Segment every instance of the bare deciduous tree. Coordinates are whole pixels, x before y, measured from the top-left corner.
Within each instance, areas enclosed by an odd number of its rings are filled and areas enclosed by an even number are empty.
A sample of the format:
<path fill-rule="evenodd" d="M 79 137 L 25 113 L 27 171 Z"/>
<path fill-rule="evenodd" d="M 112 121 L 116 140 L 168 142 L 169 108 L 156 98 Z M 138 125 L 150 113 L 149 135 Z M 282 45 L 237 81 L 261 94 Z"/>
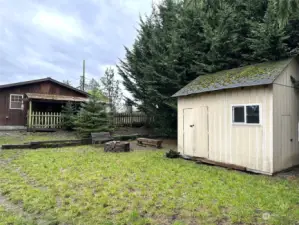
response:
<path fill-rule="evenodd" d="M 111 111 L 114 112 L 119 111 L 122 105 L 122 100 L 123 96 L 122 91 L 120 87 L 120 81 L 115 78 L 115 72 L 113 68 L 107 68 L 104 75 L 101 79 L 101 89 L 104 95 L 108 98 L 110 106 L 111 106 Z"/>

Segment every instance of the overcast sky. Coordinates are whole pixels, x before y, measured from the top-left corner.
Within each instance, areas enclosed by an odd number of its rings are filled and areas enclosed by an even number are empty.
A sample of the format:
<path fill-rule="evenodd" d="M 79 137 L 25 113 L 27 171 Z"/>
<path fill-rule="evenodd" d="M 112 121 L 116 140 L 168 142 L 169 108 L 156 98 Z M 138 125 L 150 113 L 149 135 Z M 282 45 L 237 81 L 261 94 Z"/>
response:
<path fill-rule="evenodd" d="M 82 73 L 82 60 L 86 59 L 86 72 L 88 80 L 93 77 L 98 80 L 107 66 L 114 66 L 118 63 L 118 59 L 124 57 L 124 46 L 130 47 L 135 39 L 140 15 L 150 14 L 151 10 L 152 0 L 33 0 L 0 0 L 0 84 L 50 77 L 61 81 L 66 80 L 70 80 L 72 85 L 78 85 L 80 76 Z"/>

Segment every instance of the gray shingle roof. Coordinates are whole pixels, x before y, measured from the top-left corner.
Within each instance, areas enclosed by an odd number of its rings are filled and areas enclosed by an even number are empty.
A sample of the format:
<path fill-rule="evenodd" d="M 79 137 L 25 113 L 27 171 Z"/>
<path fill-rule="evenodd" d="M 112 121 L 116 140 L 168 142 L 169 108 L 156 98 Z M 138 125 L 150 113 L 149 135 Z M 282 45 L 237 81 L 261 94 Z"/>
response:
<path fill-rule="evenodd" d="M 183 88 L 173 95 L 173 97 L 185 96 L 189 95 L 213 91 L 227 89 L 242 87 L 264 85 L 273 83 L 275 79 L 279 76 L 291 61 L 294 58 L 289 58 L 284 60 L 273 62 L 268 62 L 237 68 L 200 76 L 188 84 Z"/>

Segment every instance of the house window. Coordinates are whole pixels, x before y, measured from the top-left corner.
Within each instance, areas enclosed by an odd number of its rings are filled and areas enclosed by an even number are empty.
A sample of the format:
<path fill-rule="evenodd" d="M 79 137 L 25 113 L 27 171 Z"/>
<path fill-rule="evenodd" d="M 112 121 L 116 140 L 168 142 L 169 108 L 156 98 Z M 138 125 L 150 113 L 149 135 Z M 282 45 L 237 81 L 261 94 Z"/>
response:
<path fill-rule="evenodd" d="M 232 119 L 234 124 L 260 124 L 260 106 L 258 105 L 234 105 L 236 106 L 232 106 Z"/>
<path fill-rule="evenodd" d="M 23 95 L 15 94 L 11 94 L 10 97 L 10 109 L 17 109 L 22 110 L 23 108 Z"/>

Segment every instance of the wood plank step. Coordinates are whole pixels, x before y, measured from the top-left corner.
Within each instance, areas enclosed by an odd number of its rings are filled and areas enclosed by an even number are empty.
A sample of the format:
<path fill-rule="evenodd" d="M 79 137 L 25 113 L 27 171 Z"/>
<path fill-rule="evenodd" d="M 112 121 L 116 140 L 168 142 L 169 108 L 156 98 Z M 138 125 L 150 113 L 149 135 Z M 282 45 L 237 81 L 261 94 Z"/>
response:
<path fill-rule="evenodd" d="M 197 163 L 207 164 L 212 165 L 223 167 L 230 169 L 243 171 L 247 171 L 247 168 L 246 167 L 233 164 L 231 164 L 220 162 L 215 161 L 204 158 L 194 157 L 191 158 Z"/>

